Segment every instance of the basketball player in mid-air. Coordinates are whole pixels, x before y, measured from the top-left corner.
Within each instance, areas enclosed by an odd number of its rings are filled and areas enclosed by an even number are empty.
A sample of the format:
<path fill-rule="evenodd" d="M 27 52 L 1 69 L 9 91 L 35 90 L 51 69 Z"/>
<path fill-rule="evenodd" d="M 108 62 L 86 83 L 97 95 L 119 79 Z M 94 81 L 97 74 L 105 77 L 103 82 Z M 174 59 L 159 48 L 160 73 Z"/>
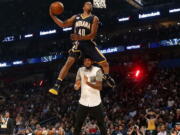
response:
<path fill-rule="evenodd" d="M 85 2 L 83 6 L 83 13 L 75 15 L 63 22 L 54 15 L 52 13 L 50 7 L 50 15 L 54 22 L 59 26 L 63 28 L 65 27 L 69 27 L 73 26 L 73 28 L 74 32 L 72 33 L 70 37 L 73 42 L 73 46 L 71 50 L 69 52 L 69 56 L 65 64 L 60 71 L 58 78 L 55 83 L 53 88 L 50 89 L 49 92 L 55 95 L 58 95 L 58 93 L 62 86 L 62 82 L 64 78 L 65 78 L 69 71 L 69 70 L 75 62 L 78 57 L 79 57 L 81 51 L 82 54 L 89 56 L 97 63 L 102 67 L 104 74 L 104 79 L 107 84 L 111 87 L 115 87 L 115 81 L 110 77 L 109 72 L 109 65 L 106 59 L 96 46 L 96 43 L 93 41 L 96 36 L 98 28 L 99 22 L 99 20 L 97 16 L 91 14 L 93 7 L 91 2 Z"/>

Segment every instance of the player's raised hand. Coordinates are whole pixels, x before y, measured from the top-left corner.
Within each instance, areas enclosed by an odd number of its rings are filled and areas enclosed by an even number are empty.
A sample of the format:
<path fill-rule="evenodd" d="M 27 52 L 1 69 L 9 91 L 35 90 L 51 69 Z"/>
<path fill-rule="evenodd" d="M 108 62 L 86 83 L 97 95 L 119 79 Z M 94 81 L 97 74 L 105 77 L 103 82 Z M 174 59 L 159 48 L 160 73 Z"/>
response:
<path fill-rule="evenodd" d="M 52 14 L 51 5 L 49 8 L 49 14 L 51 17 L 55 15 Z"/>

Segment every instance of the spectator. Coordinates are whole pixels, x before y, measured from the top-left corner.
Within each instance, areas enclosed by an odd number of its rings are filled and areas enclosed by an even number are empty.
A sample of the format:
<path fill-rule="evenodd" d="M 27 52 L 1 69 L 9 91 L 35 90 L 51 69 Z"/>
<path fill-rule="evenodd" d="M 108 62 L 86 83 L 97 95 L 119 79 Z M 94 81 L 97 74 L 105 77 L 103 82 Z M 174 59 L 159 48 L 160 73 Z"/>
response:
<path fill-rule="evenodd" d="M 145 134 L 150 134 L 155 135 L 156 133 L 156 124 L 157 118 L 160 116 L 158 115 L 154 112 L 153 111 L 149 111 L 145 116 L 145 117 L 147 121 L 147 132 L 146 130 L 147 133 Z"/>
<path fill-rule="evenodd" d="M 163 124 L 162 123 L 159 127 L 159 130 L 157 135 L 169 135 L 168 131 L 166 130 L 166 126 Z"/>
<path fill-rule="evenodd" d="M 175 126 L 171 133 L 171 135 L 179 135 L 180 133 L 180 122 L 176 122 Z"/>
<path fill-rule="evenodd" d="M 140 131 L 138 126 L 136 125 L 131 127 L 128 129 L 127 135 L 141 135 L 142 133 Z"/>

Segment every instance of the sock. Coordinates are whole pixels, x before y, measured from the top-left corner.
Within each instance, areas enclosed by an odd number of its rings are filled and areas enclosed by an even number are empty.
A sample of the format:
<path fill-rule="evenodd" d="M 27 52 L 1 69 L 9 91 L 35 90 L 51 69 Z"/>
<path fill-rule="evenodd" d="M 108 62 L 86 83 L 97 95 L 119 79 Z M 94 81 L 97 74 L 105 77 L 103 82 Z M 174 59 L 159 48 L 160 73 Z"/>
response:
<path fill-rule="evenodd" d="M 105 74 L 105 72 L 103 76 L 104 76 L 104 79 L 107 79 L 109 76 L 109 74 Z"/>
<path fill-rule="evenodd" d="M 64 80 L 58 77 L 57 80 L 62 81 Z"/>
<path fill-rule="evenodd" d="M 55 83 L 56 84 L 61 85 L 63 80 L 58 78 L 57 79 Z"/>

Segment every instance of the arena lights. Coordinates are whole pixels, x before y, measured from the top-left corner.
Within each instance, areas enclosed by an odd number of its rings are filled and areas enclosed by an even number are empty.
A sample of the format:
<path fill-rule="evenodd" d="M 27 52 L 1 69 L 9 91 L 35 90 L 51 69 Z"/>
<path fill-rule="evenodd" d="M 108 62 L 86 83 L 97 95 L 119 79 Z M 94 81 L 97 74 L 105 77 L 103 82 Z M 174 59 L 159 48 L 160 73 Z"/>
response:
<path fill-rule="evenodd" d="M 5 37 L 2 42 L 10 42 L 15 40 L 15 37 L 13 36 L 7 36 L 9 37 Z"/>
<path fill-rule="evenodd" d="M 60 59 L 65 56 L 62 55 L 60 54 L 58 55 L 53 55 L 47 56 L 36 58 L 31 58 L 24 60 L 19 60 L 7 62 L 1 62 L 0 64 L 0 68 L 8 67 L 17 66 L 21 66 L 27 64 L 34 64 L 39 63 L 50 62 L 55 60 Z"/>
<path fill-rule="evenodd" d="M 133 74 L 134 78 L 133 76 L 134 80 L 135 81 L 138 82 L 136 81 L 141 81 L 144 77 L 143 72 L 143 68 L 139 67 L 135 69 L 134 68 Z"/>
<path fill-rule="evenodd" d="M 50 56 L 41 57 L 41 62 L 46 63 L 46 62 L 50 62 L 59 58 L 58 57 L 57 55 L 52 55 Z"/>
<path fill-rule="evenodd" d="M 124 18 L 119 18 L 118 21 L 121 22 L 129 21 L 130 19 L 130 17 L 122 17 Z"/>
<path fill-rule="evenodd" d="M 39 86 L 42 86 L 44 82 L 44 80 L 42 80 L 39 82 Z"/>
<path fill-rule="evenodd" d="M 126 48 L 127 50 L 138 49 L 142 46 L 138 45 L 130 45 L 132 46 L 127 46 Z"/>
<path fill-rule="evenodd" d="M 28 34 L 24 35 L 24 38 L 28 38 L 33 37 L 33 34 Z"/>
<path fill-rule="evenodd" d="M 180 39 L 176 38 L 173 39 L 165 40 L 160 41 L 159 44 L 161 46 L 175 46 L 180 45 Z"/>
<path fill-rule="evenodd" d="M 138 17 L 139 15 L 139 19 L 147 18 L 151 17 L 160 16 L 161 12 L 160 14 L 160 11 L 156 11 L 158 12 L 154 12 L 143 14 L 139 14 Z"/>
<path fill-rule="evenodd" d="M 63 28 L 63 31 L 71 31 L 72 29 L 72 27 L 66 27 L 68 28 Z"/>
<path fill-rule="evenodd" d="M 143 80 L 144 76 L 144 71 L 143 67 L 139 66 L 135 66 L 137 67 L 133 67 L 130 71 L 130 73 L 129 71 L 127 75 L 128 77 L 128 78 L 135 82 L 139 82 Z"/>
<path fill-rule="evenodd" d="M 0 63 L 0 67 L 6 67 L 7 65 L 7 63 Z"/>
<path fill-rule="evenodd" d="M 180 8 L 174 8 L 176 9 L 171 9 L 170 8 L 169 13 L 173 13 L 180 12 Z"/>
<path fill-rule="evenodd" d="M 23 64 L 23 61 L 15 61 L 14 60 L 13 65 L 19 65 Z"/>
<path fill-rule="evenodd" d="M 54 30 L 44 31 L 40 31 L 40 36 L 52 34 L 53 34 L 57 32 L 54 28 Z"/>
<path fill-rule="evenodd" d="M 139 76 L 141 71 L 140 70 L 136 70 L 135 73 L 135 77 L 138 78 Z"/>
<path fill-rule="evenodd" d="M 116 47 L 112 48 L 110 48 L 102 50 L 101 51 L 100 49 L 101 53 L 106 54 L 107 53 L 111 53 L 118 52 L 118 48 Z"/>

